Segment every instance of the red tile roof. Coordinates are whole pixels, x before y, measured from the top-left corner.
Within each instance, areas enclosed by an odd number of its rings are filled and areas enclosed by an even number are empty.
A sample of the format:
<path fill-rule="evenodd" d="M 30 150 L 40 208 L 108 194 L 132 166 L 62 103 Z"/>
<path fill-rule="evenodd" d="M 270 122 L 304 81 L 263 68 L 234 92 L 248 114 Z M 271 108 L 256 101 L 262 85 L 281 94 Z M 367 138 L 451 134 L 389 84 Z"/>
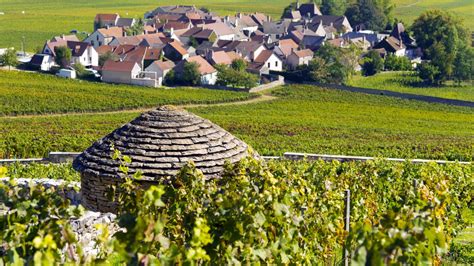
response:
<path fill-rule="evenodd" d="M 272 50 L 263 50 L 254 61 L 260 63 L 264 63 L 272 56 L 273 52 Z"/>
<path fill-rule="evenodd" d="M 111 60 L 109 60 L 105 62 L 103 68 L 102 66 L 102 71 L 124 72 L 131 72 L 135 66 L 136 64 L 136 62 L 129 61 L 125 61 L 121 62 L 121 61 L 116 62 Z"/>
<path fill-rule="evenodd" d="M 199 56 L 193 56 L 185 60 L 188 62 L 194 62 L 198 64 L 199 66 L 199 71 L 201 75 L 203 75 L 213 73 L 217 71 L 214 67 L 207 62 L 203 57 Z"/>

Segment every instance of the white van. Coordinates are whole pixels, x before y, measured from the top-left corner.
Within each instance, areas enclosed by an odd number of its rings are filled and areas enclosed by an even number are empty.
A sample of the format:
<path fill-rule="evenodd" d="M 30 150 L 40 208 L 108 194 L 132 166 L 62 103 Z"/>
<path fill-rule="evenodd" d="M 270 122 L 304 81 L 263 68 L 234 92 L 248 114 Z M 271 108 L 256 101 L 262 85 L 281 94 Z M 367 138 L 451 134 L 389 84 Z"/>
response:
<path fill-rule="evenodd" d="M 76 72 L 75 70 L 67 69 L 60 69 L 58 73 L 56 75 L 60 77 L 75 79 L 76 77 Z"/>

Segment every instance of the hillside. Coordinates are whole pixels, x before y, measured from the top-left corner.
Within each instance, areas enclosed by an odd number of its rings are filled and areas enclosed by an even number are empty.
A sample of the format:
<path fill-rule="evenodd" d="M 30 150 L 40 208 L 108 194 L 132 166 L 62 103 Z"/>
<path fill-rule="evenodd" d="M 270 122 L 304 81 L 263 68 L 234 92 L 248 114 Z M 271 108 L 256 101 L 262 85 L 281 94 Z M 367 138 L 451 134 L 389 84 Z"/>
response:
<path fill-rule="evenodd" d="M 83 32 L 90 32 L 92 28 L 92 22 L 96 13 L 118 13 L 124 16 L 142 17 L 144 13 L 161 5 L 175 5 L 173 4 L 204 6 L 221 15 L 239 12 L 263 12 L 275 18 L 279 18 L 284 7 L 289 4 L 291 0 L 260 0 L 256 1 L 240 0 L 187 0 L 181 1 L 171 0 L 167 1 L 161 0 L 123 0 L 119 1 L 105 0 L 92 1 L 82 0 L 64 0 L 59 3 L 53 0 L 32 1 L 20 0 L 0 0 L 0 12 L 4 13 L 0 18 L 0 48 L 13 46 L 20 49 L 23 35 L 25 38 L 26 50 L 34 51 L 38 46 L 42 46 L 45 40 L 60 34 L 67 33 L 73 29 Z M 407 23 L 409 23 L 424 10 L 436 8 L 454 12 L 465 20 L 467 27 L 474 28 L 474 21 L 470 17 L 474 8 L 474 2 L 469 0 L 456 1 L 452 0 L 430 0 L 426 1 L 412 0 L 396 0 L 392 2 L 397 6 L 394 13 L 396 17 Z"/>

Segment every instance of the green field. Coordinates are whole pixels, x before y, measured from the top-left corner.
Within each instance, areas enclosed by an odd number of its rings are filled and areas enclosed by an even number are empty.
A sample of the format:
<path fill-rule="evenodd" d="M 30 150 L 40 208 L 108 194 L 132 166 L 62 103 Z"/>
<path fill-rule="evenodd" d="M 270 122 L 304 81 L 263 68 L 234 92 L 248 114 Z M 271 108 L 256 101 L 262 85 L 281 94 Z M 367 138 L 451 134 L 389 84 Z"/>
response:
<path fill-rule="evenodd" d="M 57 35 L 68 32 L 73 29 L 90 32 L 93 26 L 93 19 L 96 13 L 116 12 L 124 16 L 141 18 L 145 12 L 153 9 L 160 5 L 193 4 L 198 7 L 205 6 L 221 15 L 239 12 L 264 12 L 276 18 L 280 16 L 283 8 L 293 0 L 259 0 L 255 1 L 243 0 L 185 0 L 181 1 L 173 0 L 166 1 L 162 0 L 123 0 L 119 1 L 105 0 L 92 1 L 82 0 L 64 0 L 60 1 L 54 0 L 31 1 L 25 0 L 0 0 L 0 11 L 5 14 L 0 16 L 0 47 L 9 47 L 13 46 L 19 49 L 21 45 L 22 37 L 25 37 L 27 51 L 34 51 L 36 47 L 43 45 L 45 40 Z M 474 25 L 474 20 L 470 19 L 474 9 L 474 1 L 468 0 L 432 0 L 426 1 L 406 0 L 391 1 L 396 4 L 395 16 L 409 23 L 424 10 L 435 8 L 451 11 L 465 19 L 466 23 L 471 29 Z"/>
<path fill-rule="evenodd" d="M 0 71 L 0 116 L 9 115 L 55 113 L 101 111 L 111 111 L 127 109 L 148 108 L 160 105 L 169 104 L 209 103 L 235 101 L 244 100 L 254 96 L 248 93 L 194 88 L 159 89 L 124 85 L 112 85 L 103 83 L 64 79 L 51 75 L 13 71 Z"/>
<path fill-rule="evenodd" d="M 228 106 L 213 106 L 190 109 L 195 113 L 211 120 L 247 142 L 263 155 L 280 155 L 285 152 L 300 152 L 376 156 L 394 157 L 472 160 L 474 156 L 474 109 L 398 99 L 382 96 L 369 95 L 323 89 L 311 86 L 286 86 L 272 92 L 278 100 L 252 104 Z M 14 118 L 0 118 L 0 157 L 26 157 L 43 156 L 50 151 L 81 151 L 86 148 L 94 141 L 137 116 L 138 113 L 96 114 L 42 117 Z"/>
<path fill-rule="evenodd" d="M 437 86 L 430 86 L 422 85 L 420 79 L 416 76 L 409 72 L 384 72 L 374 76 L 366 77 L 358 75 L 357 76 L 353 76 L 349 84 L 350 85 L 358 87 L 393 91 L 412 94 L 425 95 L 451 99 L 470 101 L 474 101 L 474 85 L 472 84 L 468 85 L 464 84 L 461 86 L 449 85 Z"/>

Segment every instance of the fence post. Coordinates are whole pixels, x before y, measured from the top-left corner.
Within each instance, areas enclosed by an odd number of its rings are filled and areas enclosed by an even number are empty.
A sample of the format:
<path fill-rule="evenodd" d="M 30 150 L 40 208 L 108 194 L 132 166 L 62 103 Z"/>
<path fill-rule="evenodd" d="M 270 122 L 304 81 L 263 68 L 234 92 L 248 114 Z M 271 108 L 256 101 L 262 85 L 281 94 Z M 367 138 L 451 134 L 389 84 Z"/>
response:
<path fill-rule="evenodd" d="M 345 230 L 348 234 L 350 230 L 350 190 L 348 189 L 346 190 L 345 191 L 345 205 L 344 222 Z M 345 266 L 349 266 L 350 262 L 350 254 L 349 250 L 346 249 L 348 248 L 344 248 L 344 264 Z M 347 242 L 346 245 L 348 244 Z"/>

